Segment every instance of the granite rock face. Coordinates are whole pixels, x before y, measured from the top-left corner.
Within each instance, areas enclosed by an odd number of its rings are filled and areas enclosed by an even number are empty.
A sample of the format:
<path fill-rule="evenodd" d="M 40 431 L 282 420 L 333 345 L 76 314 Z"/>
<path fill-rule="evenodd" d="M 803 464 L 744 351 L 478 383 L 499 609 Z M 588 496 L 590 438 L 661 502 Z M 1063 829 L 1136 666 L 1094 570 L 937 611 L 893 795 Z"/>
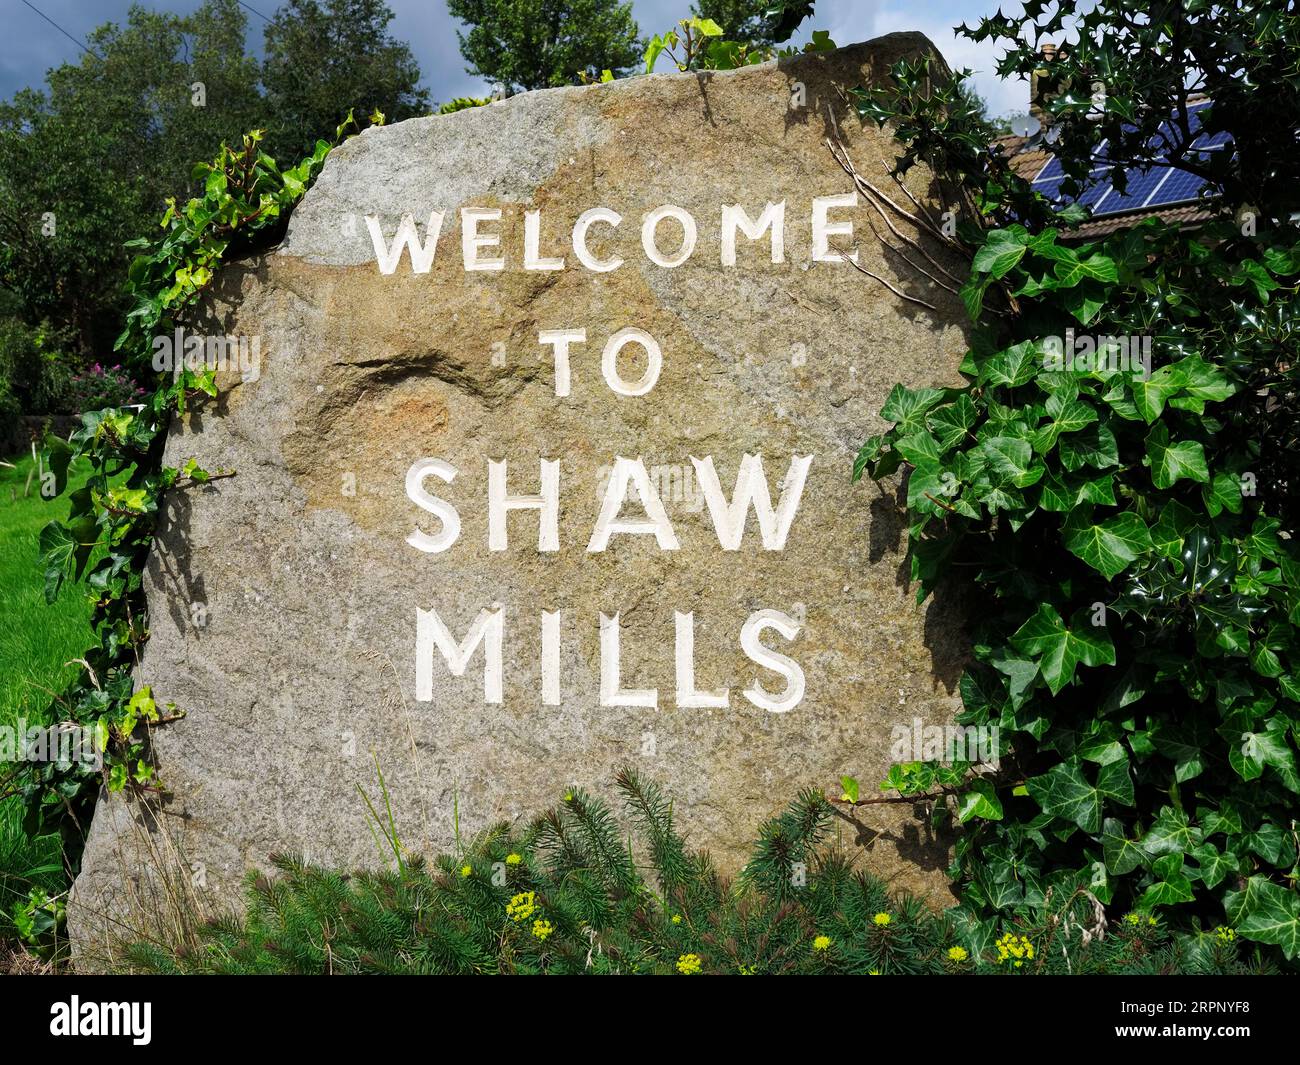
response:
<path fill-rule="evenodd" d="M 220 402 L 174 425 L 165 461 L 237 470 L 234 477 L 168 496 L 147 578 L 152 632 L 137 680 L 188 715 L 157 733 L 156 747 L 171 796 L 162 815 L 108 796 L 99 804 L 72 902 L 71 932 L 82 949 L 103 941 L 134 907 L 157 905 L 159 865 L 179 869 L 197 899 L 215 908 L 238 901 L 242 874 L 282 849 L 331 863 L 380 863 L 358 787 L 377 797 L 380 766 L 406 846 L 430 851 L 452 845 L 454 809 L 463 834 L 545 809 L 573 782 L 610 797 L 613 771 L 629 763 L 676 795 L 680 827 L 734 872 L 759 826 L 805 785 L 833 789 L 844 772 L 872 787 L 888 767 L 895 728 L 950 721 L 964 649 L 959 618 L 942 606 L 918 607 L 907 584 L 900 521 L 890 493 L 849 481 L 853 458 L 893 384 L 955 384 L 963 342 L 961 305 L 902 266 L 871 235 L 881 221 L 867 205 L 825 207 L 827 255 L 815 260 L 815 200 L 853 192 L 825 141 L 838 132 L 863 172 L 881 185 L 893 142 L 857 121 L 838 90 L 879 80 L 894 61 L 932 47 L 920 35 L 898 34 L 836 51 L 724 73 L 667 75 L 526 94 L 491 106 L 369 130 L 335 150 L 274 253 L 228 266 L 195 333 L 244 339 L 257 365 L 219 373 Z M 947 847 L 909 807 L 871 807 L 836 824 L 867 867 L 900 887 L 941 892 Z M 768 545 L 752 508 L 737 550 L 724 550 L 701 467 L 707 457 L 729 502 L 745 455 L 759 456 L 772 505 Z M 553 544 L 540 509 L 505 511 L 505 550 L 491 550 L 489 463 L 504 460 L 511 495 L 543 496 L 543 461 L 559 464 Z M 681 266 L 658 266 L 641 242 L 645 215 L 673 204 L 695 222 L 695 249 Z M 723 205 L 740 204 L 750 217 L 784 202 L 784 261 L 774 262 L 772 232 L 736 238 L 734 265 L 725 265 Z M 390 274 L 380 268 L 370 217 L 386 251 L 406 214 L 423 240 L 432 211 L 443 215 L 432 265 L 417 273 L 408 247 Z M 603 504 L 624 475 L 631 479 L 622 519 L 660 518 L 658 535 L 613 529 L 604 550 L 590 550 Z M 692 613 L 694 687 L 706 695 L 727 688 L 726 705 L 683 705 L 675 614 Z M 460 534 L 446 551 L 419 550 L 407 538 L 450 536 L 449 525 L 407 493 L 409 481 L 456 508 Z M 798 692 L 742 641 L 748 621 L 757 643 L 796 662 L 804 690 L 792 709 L 764 708 Z M 484 617 L 484 638 L 458 676 L 436 648 L 437 623 L 458 642 Z M 676 214 L 654 228 L 660 260 L 672 261 L 688 225 Z M 527 212 L 538 212 L 535 258 L 565 258 L 564 269 L 525 269 Z M 837 257 L 856 248 L 860 264 L 938 310 L 902 300 Z M 606 361 L 607 341 L 629 327 L 654 337 L 659 365 L 636 339 Z M 602 618 L 618 640 L 618 679 L 602 678 Z M 586 231 L 592 269 L 578 260 L 573 225 L 592 208 L 605 208 Z M 558 656 L 543 668 L 543 612 L 558 612 Z M 566 389 L 550 330 L 586 331 L 569 345 Z M 916 198 L 939 209 L 920 169 L 908 181 Z M 484 670 L 500 632 L 500 695 Z M 638 458 L 662 513 L 636 491 Z M 504 268 L 466 270 L 465 243 L 474 262 L 502 257 Z M 782 544 L 782 498 L 798 495 Z M 448 481 L 421 460 L 441 460 L 457 470 Z M 655 705 L 624 705 L 653 688 Z"/>

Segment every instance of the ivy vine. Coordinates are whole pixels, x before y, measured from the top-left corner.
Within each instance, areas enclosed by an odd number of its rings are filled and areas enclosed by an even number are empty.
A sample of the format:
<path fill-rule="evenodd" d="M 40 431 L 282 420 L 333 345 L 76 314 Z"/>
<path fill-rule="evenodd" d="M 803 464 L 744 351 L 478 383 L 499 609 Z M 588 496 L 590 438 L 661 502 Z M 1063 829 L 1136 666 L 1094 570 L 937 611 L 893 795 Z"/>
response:
<path fill-rule="evenodd" d="M 973 659 L 960 681 L 964 724 L 997 730 L 996 770 L 926 761 L 895 766 L 882 787 L 903 799 L 934 798 L 937 819 L 962 824 L 954 868 L 972 937 L 1012 911 L 1045 910 L 1052 900 L 1083 889 L 1108 906 L 1145 913 L 1188 931 L 1228 924 L 1243 938 L 1300 956 L 1296 809 L 1300 786 L 1300 554 L 1296 541 L 1297 338 L 1300 333 L 1300 238 L 1291 206 L 1258 182 L 1248 215 L 1226 176 L 1199 229 L 1181 229 L 1153 218 L 1096 240 L 1082 238 L 1083 208 L 1054 212 L 996 148 L 960 80 L 924 61 L 896 66 L 889 87 L 857 94 L 862 117 L 888 125 L 904 148 L 897 174 L 925 161 L 964 220 L 952 230 L 916 215 L 923 238 L 966 266 L 955 287 L 969 311 L 973 329 L 959 388 L 894 388 L 880 415 L 892 427 L 864 442 L 853 477 L 904 474 L 911 572 L 923 600 L 950 579 L 977 591 L 980 606 L 971 623 Z M 1088 175 L 1100 137 L 1092 97 L 1063 92 L 1054 104 L 1067 170 Z M 1159 126 L 1186 87 L 1177 72 L 1168 82 L 1173 101 L 1121 98 L 1112 90 L 1105 118 L 1127 135 L 1138 122 Z M 1101 36 L 1068 59 L 1076 85 L 1106 57 L 1117 83 L 1134 48 Z M 1241 145 L 1260 143 L 1224 90 L 1203 115 L 1207 130 L 1227 129 Z M 1300 20 L 1262 24 L 1287 42 L 1260 38 L 1261 63 L 1294 54 Z M 1095 338 L 1100 359 L 1063 361 L 1062 341 L 1079 333 Z M 1149 365 L 1120 362 L 1123 343 L 1151 341 Z M 1038 52 L 1028 45 L 1005 62 L 1032 70 Z M 1231 163 L 1187 154 L 1211 178 Z M 859 802 L 856 780 L 846 778 L 843 802 Z M 1250 10 L 1216 15 L 1255 26 Z M 1132 25 L 1156 42 L 1168 27 Z M 1222 33 L 1218 24 L 1182 33 Z"/>
<path fill-rule="evenodd" d="M 32 836 L 54 830 L 71 839 L 86 829 L 80 817 L 101 787 L 143 795 L 162 791 L 150 747 L 151 729 L 184 715 L 176 706 L 159 707 L 148 685 L 136 689 L 134 676 L 149 629 L 143 576 L 164 492 L 188 490 L 234 471 L 207 472 L 191 459 L 178 468 L 161 465 L 170 419 L 217 395 L 215 368 L 178 366 L 163 374 L 152 369 L 152 338 L 175 329 L 211 287 L 220 265 L 273 241 L 281 234 L 289 213 L 319 171 L 332 145 L 321 139 L 311 156 L 284 170 L 259 147 L 263 133 L 255 129 L 236 150 L 225 146 L 212 162 L 199 164 L 193 173 L 203 192 L 182 205 L 170 199 L 161 221 L 162 235 L 128 243 L 135 251 L 126 286 L 131 305 L 115 348 L 140 379 L 155 381 L 152 395 L 142 404 L 83 413 L 80 426 L 66 440 L 48 437 L 42 458 L 55 480 L 55 494 L 65 493 L 71 462 L 82 458 L 91 468 L 85 485 L 69 493 L 68 520 L 48 522 L 39 537 L 46 600 L 52 602 L 70 582 L 79 582 L 93 603 L 91 621 L 96 642 L 83 654 L 79 675 L 56 700 L 52 712 L 57 723 L 90 731 L 102 764 L 85 759 L 22 762 L 6 781 L 3 792 L 22 796 L 25 806 L 24 830 Z M 350 116 L 337 135 L 353 124 Z"/>

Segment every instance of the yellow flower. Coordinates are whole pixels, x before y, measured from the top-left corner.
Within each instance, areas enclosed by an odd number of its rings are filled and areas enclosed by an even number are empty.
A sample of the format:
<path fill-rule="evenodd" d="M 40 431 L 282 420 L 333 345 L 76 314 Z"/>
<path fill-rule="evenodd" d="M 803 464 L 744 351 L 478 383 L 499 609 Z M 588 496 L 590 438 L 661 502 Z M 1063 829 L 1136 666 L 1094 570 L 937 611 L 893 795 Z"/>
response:
<path fill-rule="evenodd" d="M 460 870 L 462 877 L 469 877 L 472 872 L 472 867 L 467 864 L 462 866 Z"/>
<path fill-rule="evenodd" d="M 673 914 L 670 921 L 674 924 L 682 924 L 682 916 L 679 914 Z"/>
<path fill-rule="evenodd" d="M 738 973 L 741 975 L 756 975 L 757 965 L 749 965 L 747 966 L 742 964 L 738 966 Z"/>
<path fill-rule="evenodd" d="M 523 858 L 517 853 L 509 853 L 505 860 L 507 865 L 519 865 Z"/>
<path fill-rule="evenodd" d="M 527 891 L 513 896 L 506 907 L 507 916 L 517 923 L 531 918 L 536 909 L 535 892 Z"/>
<path fill-rule="evenodd" d="M 960 963 L 968 959 L 968 953 L 962 946 L 952 946 L 947 952 L 949 960 Z"/>
<path fill-rule="evenodd" d="M 998 952 L 998 964 L 1011 960 L 1016 968 L 1022 967 L 1024 960 L 1032 960 L 1035 955 L 1034 947 L 1031 941 L 1025 936 L 1008 932 L 998 939 L 995 945 Z"/>
<path fill-rule="evenodd" d="M 891 916 L 887 913 L 882 912 L 875 914 L 873 919 L 875 924 L 882 927 L 887 926 L 891 921 Z"/>
<path fill-rule="evenodd" d="M 869 971 L 868 975 L 881 975 L 879 971 L 874 969 Z"/>
<path fill-rule="evenodd" d="M 554 926 L 549 920 L 543 919 L 538 919 L 533 922 L 532 931 L 533 936 L 540 940 L 544 941 L 554 930 Z"/>
<path fill-rule="evenodd" d="M 827 951 L 831 945 L 832 941 L 827 935 L 819 935 L 814 938 L 812 946 L 815 951 Z"/>
<path fill-rule="evenodd" d="M 1140 917 L 1136 912 L 1131 912 L 1125 915 L 1124 920 L 1127 924 L 1134 926 L 1138 925 L 1140 922 Z"/>
<path fill-rule="evenodd" d="M 702 964 L 700 957 L 696 954 L 692 953 L 688 953 L 679 956 L 676 966 L 679 973 L 686 975 L 697 974 L 701 972 Z"/>
<path fill-rule="evenodd" d="M 1218 941 L 1222 943 L 1230 943 L 1234 941 L 1236 937 L 1235 930 L 1230 927 L 1221 925 L 1214 929 L 1214 933 Z"/>

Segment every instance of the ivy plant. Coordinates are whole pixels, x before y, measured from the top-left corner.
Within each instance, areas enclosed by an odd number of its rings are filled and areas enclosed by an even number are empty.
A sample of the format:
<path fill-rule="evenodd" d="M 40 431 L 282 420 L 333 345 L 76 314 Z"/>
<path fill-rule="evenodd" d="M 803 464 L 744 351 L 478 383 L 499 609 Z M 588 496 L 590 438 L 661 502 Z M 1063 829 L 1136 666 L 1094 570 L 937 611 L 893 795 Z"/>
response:
<path fill-rule="evenodd" d="M 152 339 L 179 326 L 212 284 L 220 264 L 273 240 L 320 168 L 331 145 L 319 140 L 311 157 L 283 169 L 260 148 L 261 130 L 244 135 L 240 148 L 223 147 L 217 158 L 194 169 L 203 192 L 182 205 L 169 200 L 157 237 L 136 240 L 126 288 L 132 304 L 115 347 L 140 379 L 153 379 L 155 388 L 142 404 L 86 412 L 67 440 L 51 437 L 45 442 L 44 463 L 54 476 L 56 495 L 66 491 L 68 466 L 76 459 L 86 460 L 92 469 L 85 486 L 70 493 L 68 519 L 48 523 L 39 535 L 46 599 L 52 602 L 73 580 L 90 596 L 95 643 L 81 658 L 82 671 L 55 702 L 51 714 L 60 725 L 81 727 L 93 736 L 102 765 L 89 760 L 23 761 L 4 781 L 4 793 L 21 795 L 25 802 L 25 831 L 32 835 L 55 828 L 68 837 L 85 830 L 79 816 L 100 788 L 144 794 L 161 790 L 149 749 L 150 730 L 182 714 L 175 706 L 159 706 L 149 686 L 136 688 L 133 674 L 149 631 L 143 574 L 164 492 L 190 490 L 234 471 L 205 471 L 191 459 L 178 468 L 162 466 L 163 446 L 171 417 L 217 394 L 214 369 L 180 367 L 167 374 L 152 369 Z"/>
<path fill-rule="evenodd" d="M 764 34 L 764 40 L 758 41 L 728 39 L 725 29 L 713 19 L 696 14 L 678 21 L 677 25 L 663 34 L 656 34 L 647 40 L 643 57 L 646 73 L 652 73 L 660 56 L 666 54 L 679 71 L 704 70 L 727 70 L 800 54 L 800 49 L 790 44 L 778 49 L 775 45 L 789 40 L 801 22 L 812 12 L 814 5 L 810 0 L 791 0 L 791 2 L 771 4 L 757 22 Z M 836 48 L 827 31 L 814 31 L 802 52 L 824 52 Z"/>
<path fill-rule="evenodd" d="M 1089 239 L 1087 209 L 1049 204 L 1037 196 L 963 99 L 962 78 L 926 61 L 899 64 L 888 86 L 856 94 L 863 119 L 888 125 L 902 146 L 898 172 L 926 163 L 960 223 L 947 229 L 920 218 L 922 235 L 960 264 L 958 290 L 972 321 L 959 387 L 894 388 L 880 413 L 890 428 L 864 442 L 852 476 L 904 475 L 911 573 L 922 597 L 973 587 L 980 605 L 970 618 L 971 660 L 961 679 L 962 723 L 997 729 L 998 768 L 898 766 L 883 786 L 901 798 L 935 797 L 938 817 L 962 822 L 953 871 L 971 928 L 1082 888 L 1111 909 L 1153 914 L 1180 928 L 1230 926 L 1238 936 L 1300 956 L 1296 810 L 1300 793 L 1300 560 L 1296 526 L 1300 253 L 1292 131 L 1300 124 L 1300 15 L 1269 3 L 1163 5 L 1102 0 L 1082 15 L 1069 0 L 986 19 L 966 35 L 1007 44 L 1000 72 L 1054 78 L 1052 150 L 1081 187 L 1099 160 L 1133 172 L 1173 157 L 1207 182 L 1198 224 L 1182 227 L 1153 218 Z M 1202 128 L 1230 134 L 1230 149 L 1208 159 L 1185 118 L 1191 93 L 1211 92 Z M 1080 38 L 1048 65 L 1038 47 L 1070 23 Z M 1269 111 L 1246 104 L 1254 91 L 1266 93 Z"/>

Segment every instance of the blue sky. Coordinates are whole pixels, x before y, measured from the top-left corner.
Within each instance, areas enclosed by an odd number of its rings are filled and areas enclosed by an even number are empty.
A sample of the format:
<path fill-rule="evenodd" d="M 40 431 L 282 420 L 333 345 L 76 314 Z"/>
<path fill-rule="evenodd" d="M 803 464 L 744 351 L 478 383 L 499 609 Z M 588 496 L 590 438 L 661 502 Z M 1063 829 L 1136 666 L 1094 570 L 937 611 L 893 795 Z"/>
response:
<path fill-rule="evenodd" d="M 994 74 L 995 50 L 954 37 L 952 27 L 964 21 L 973 25 L 980 15 L 996 11 L 998 0 L 819 0 L 814 17 L 795 41 L 802 42 L 811 28 L 827 29 L 838 44 L 848 44 L 902 29 L 926 32 L 954 67 L 965 66 L 976 71 L 976 86 L 994 114 L 1026 109 L 1027 88 L 1022 82 L 1000 82 Z M 433 99 L 442 102 L 455 96 L 481 94 L 485 85 L 465 72 L 455 36 L 455 21 L 447 14 L 444 0 L 387 0 L 396 15 L 392 28 L 394 35 L 410 43 Z M 21 87 L 41 84 L 46 68 L 78 58 L 79 46 L 19 0 L 0 0 L 6 30 L 0 37 L 0 97 L 7 98 Z M 30 0 L 33 4 L 74 37 L 82 38 L 97 25 L 107 21 L 125 22 L 130 0 Z M 664 31 L 688 11 L 690 0 L 638 0 L 632 7 L 644 35 Z M 145 8 L 183 12 L 197 8 L 199 0 L 142 1 Z M 262 19 L 249 11 L 249 41 L 260 52 Z M 248 7 L 270 16 L 277 5 L 273 0 L 250 0 Z"/>

